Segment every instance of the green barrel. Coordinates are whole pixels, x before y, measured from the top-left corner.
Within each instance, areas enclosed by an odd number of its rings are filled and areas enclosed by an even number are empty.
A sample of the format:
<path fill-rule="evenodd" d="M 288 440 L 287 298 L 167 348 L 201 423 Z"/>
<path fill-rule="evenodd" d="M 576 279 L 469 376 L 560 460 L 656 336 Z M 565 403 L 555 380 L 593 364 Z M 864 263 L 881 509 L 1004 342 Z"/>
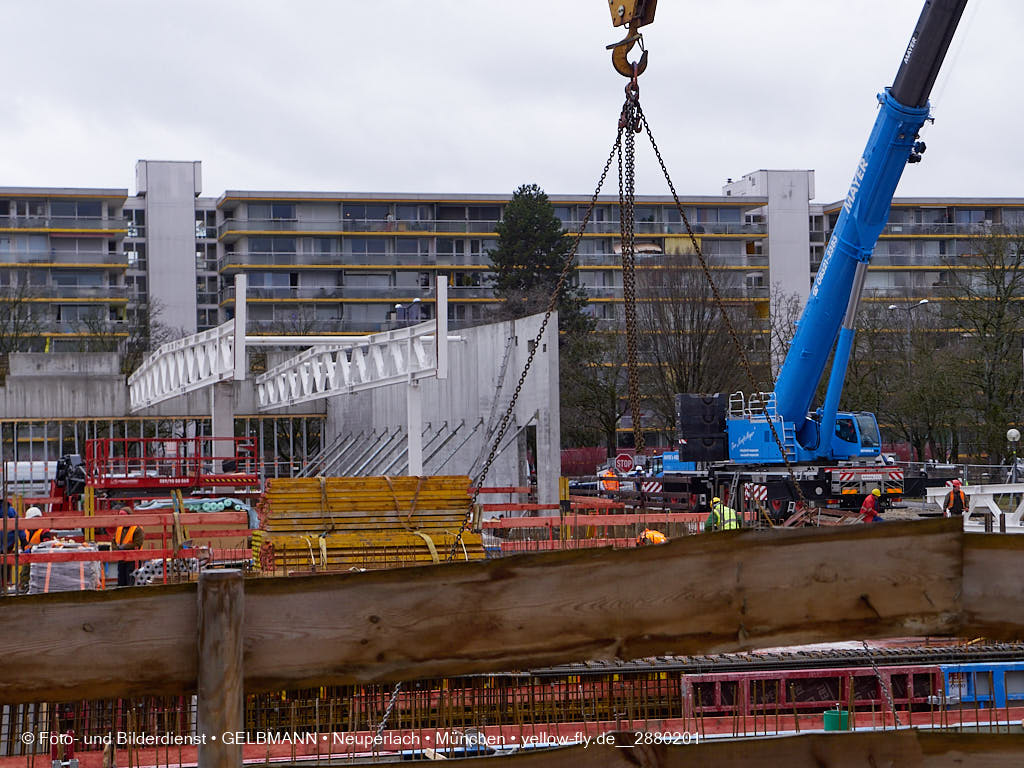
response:
<path fill-rule="evenodd" d="M 831 731 L 844 731 L 848 730 L 849 724 L 849 714 L 847 710 L 834 709 L 832 710 L 827 710 L 823 713 L 824 719 L 824 729 L 826 732 Z"/>

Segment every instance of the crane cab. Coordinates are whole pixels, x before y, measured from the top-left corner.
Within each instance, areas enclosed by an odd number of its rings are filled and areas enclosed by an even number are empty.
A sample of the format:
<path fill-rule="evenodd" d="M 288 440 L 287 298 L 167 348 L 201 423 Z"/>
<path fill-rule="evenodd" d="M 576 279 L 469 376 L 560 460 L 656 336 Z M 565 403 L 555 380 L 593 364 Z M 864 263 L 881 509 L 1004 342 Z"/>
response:
<path fill-rule="evenodd" d="M 880 433 L 875 416 L 868 412 L 839 412 L 836 416 L 836 420 L 829 458 L 839 460 L 844 460 L 879 456 L 881 452 Z M 821 417 L 821 408 L 814 414 L 819 421 Z"/>

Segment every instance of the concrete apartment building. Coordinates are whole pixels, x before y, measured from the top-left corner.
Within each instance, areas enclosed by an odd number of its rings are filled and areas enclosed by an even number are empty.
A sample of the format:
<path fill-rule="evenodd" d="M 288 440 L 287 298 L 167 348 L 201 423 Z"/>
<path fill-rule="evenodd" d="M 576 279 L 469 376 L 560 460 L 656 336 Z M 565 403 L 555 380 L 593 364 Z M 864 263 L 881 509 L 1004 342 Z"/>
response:
<path fill-rule="evenodd" d="M 204 198 L 200 162 L 141 161 L 137 163 L 134 195 L 126 189 L 0 187 L 0 299 L 6 306 L 2 349 L 54 353 L 110 348 L 131 335 L 140 315 L 155 308 L 157 322 L 179 335 L 213 327 L 234 316 L 233 275 L 247 273 L 249 333 L 364 334 L 410 319 L 430 319 L 434 311 L 431 285 L 438 274 L 449 277 L 450 320 L 455 328 L 489 321 L 494 302 L 488 283 L 489 256 L 508 195 L 355 193 L 232 190 Z M 729 278 L 729 301 L 748 303 L 756 317 L 768 319 L 770 286 L 805 297 L 842 203 L 815 203 L 814 173 L 808 170 L 759 170 L 725 184 L 721 195 L 683 197 L 687 216 L 711 265 Z M 872 260 L 865 287 L 865 302 L 941 300 L 951 269 L 970 269 L 954 262 L 974 249 L 973 238 L 1001 227 L 1018 231 L 1024 223 L 1024 198 L 897 198 Z M 577 278 L 590 296 L 588 309 L 603 327 L 620 327 L 622 296 L 617 196 L 603 196 L 598 203 L 579 247 Z M 691 253 L 689 239 L 670 196 L 639 196 L 636 205 L 638 263 L 655 264 L 666 256 Z M 579 228 L 589 202 L 585 195 L 551 195 L 555 211 L 569 231 Z M 309 409 L 301 426 L 282 427 L 281 440 L 319 443 L 324 409 Z M 23 415 L 1 412 L 0 427 Z M 92 434 L 119 430 L 94 424 Z M 3 444 L 20 439 L 4 431 Z"/>
<path fill-rule="evenodd" d="M 0 293 L 27 306 L 36 351 L 78 351 L 90 335 L 126 336 L 136 308 L 156 307 L 157 321 L 179 335 L 212 327 L 233 316 L 233 274 L 248 274 L 250 327 L 254 333 L 367 333 L 395 320 L 395 308 L 419 300 L 418 315 L 432 317 L 432 278 L 445 274 L 450 281 L 451 320 L 458 325 L 487 321 L 493 302 L 487 253 L 496 242 L 495 228 L 508 195 L 374 194 L 229 190 L 217 197 L 203 197 L 200 162 L 142 161 L 136 167 L 135 195 L 123 189 L 0 188 Z M 711 265 L 734 276 L 731 300 L 753 303 L 760 318 L 767 317 L 770 285 L 804 297 L 840 209 L 840 203 L 816 203 L 812 170 L 759 170 L 724 185 L 721 196 L 687 196 L 682 203 Z M 971 251 L 971 239 L 995 226 L 1018 228 L 1024 223 L 1024 199 L 897 198 L 873 258 L 865 288 L 865 299 L 938 298 L 932 290 L 944 285 L 950 258 Z M 579 247 L 577 276 L 590 298 L 590 313 L 610 326 L 620 317 L 621 299 L 617 197 L 601 197 Z M 676 208 L 668 196 L 637 197 L 637 249 L 643 264 L 664 255 L 690 253 L 690 245 Z M 585 196 L 551 195 L 555 211 L 569 231 L 578 228 L 588 204 Z"/>

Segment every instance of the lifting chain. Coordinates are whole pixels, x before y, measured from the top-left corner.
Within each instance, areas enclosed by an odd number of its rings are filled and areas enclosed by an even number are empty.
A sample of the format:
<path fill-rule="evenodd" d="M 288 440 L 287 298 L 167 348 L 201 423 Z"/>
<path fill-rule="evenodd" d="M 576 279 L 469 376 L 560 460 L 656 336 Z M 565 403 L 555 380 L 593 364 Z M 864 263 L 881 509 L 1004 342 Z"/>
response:
<path fill-rule="evenodd" d="M 473 490 L 467 511 L 444 562 L 453 562 L 462 542 L 463 536 L 472 523 L 482 484 L 498 454 L 500 445 L 510 425 L 519 396 L 550 319 L 557 306 L 558 300 L 575 266 L 577 250 L 591 218 L 613 160 L 621 150 L 623 130 L 620 125 L 615 141 L 604 166 L 580 227 L 574 235 L 572 246 L 551 296 L 539 330 L 530 343 L 528 357 L 498 428 L 497 433 L 483 467 L 476 477 L 472 479 Z M 400 682 L 395 685 L 382 718 L 376 729 L 378 740 L 386 727 L 394 708 L 402 686 Z M 629 131 L 631 137 L 634 131 Z"/>
<path fill-rule="evenodd" d="M 635 259 L 635 135 L 642 130 L 639 107 L 638 64 L 633 64 L 633 78 L 625 87 L 626 99 L 620 116 L 619 125 L 620 135 L 624 134 L 624 141 L 620 142 L 618 154 L 620 225 L 620 244 L 622 267 L 627 356 L 628 397 L 634 440 L 634 454 L 640 455 L 644 453 L 645 443 L 642 428 L 642 416 L 637 353 Z"/>
<path fill-rule="evenodd" d="M 473 494 L 463 521 L 458 531 L 446 560 L 453 560 L 464 535 L 471 523 L 481 487 L 499 451 L 499 448 L 513 417 L 516 404 L 537 351 L 541 345 L 542 338 L 564 288 L 574 269 L 578 247 L 589 223 L 612 162 L 621 147 L 623 131 L 620 127 L 611 151 L 606 161 L 594 192 L 579 228 L 575 233 L 571 248 L 551 296 L 539 330 L 530 344 L 528 357 L 501 421 L 487 459 L 477 477 L 473 478 Z"/>
<path fill-rule="evenodd" d="M 735 347 L 742 368 L 748 380 L 752 392 L 759 391 L 758 386 L 745 350 L 726 310 L 725 305 L 699 243 L 689 222 L 652 131 L 638 102 L 636 108 L 638 122 L 644 129 L 653 149 L 693 248 L 713 295 L 715 304 L 720 312 L 727 330 Z M 797 495 L 802 503 L 807 503 L 773 419 L 769 415 L 767 402 L 761 398 L 760 407 L 787 469 Z"/>
<path fill-rule="evenodd" d="M 886 698 L 888 706 L 893 715 L 896 728 L 901 727 L 901 723 L 894 704 L 890 689 L 883 678 L 879 668 L 875 660 L 874 654 L 866 641 L 862 639 L 862 644 L 868 656 L 869 660 L 877 679 L 879 686 Z M 912 690 L 913 680 L 908 678 L 908 685 L 912 688 L 908 693 L 908 697 L 913 695 Z"/>

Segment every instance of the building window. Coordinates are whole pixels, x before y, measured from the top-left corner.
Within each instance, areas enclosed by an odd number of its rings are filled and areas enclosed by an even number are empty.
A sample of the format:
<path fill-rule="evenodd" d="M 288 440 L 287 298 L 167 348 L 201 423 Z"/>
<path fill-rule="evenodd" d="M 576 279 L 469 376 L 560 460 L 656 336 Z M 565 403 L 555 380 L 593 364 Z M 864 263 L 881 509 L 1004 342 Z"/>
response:
<path fill-rule="evenodd" d="M 146 246 L 145 242 L 128 242 L 126 241 L 124 245 L 126 255 L 129 269 L 145 271 L 147 269 Z"/>
<path fill-rule="evenodd" d="M 129 209 L 125 208 L 124 215 L 127 226 L 127 237 L 145 237 L 145 209 Z"/>
<path fill-rule="evenodd" d="M 430 221 L 433 219 L 433 207 L 429 205 L 396 205 L 396 217 L 399 222 L 407 222 Z"/>
<path fill-rule="evenodd" d="M 292 237 L 248 237 L 249 254 L 268 254 L 276 257 L 269 263 L 288 263 L 288 261 L 279 262 L 278 258 L 283 256 L 293 261 L 296 253 L 296 238 Z"/>
<path fill-rule="evenodd" d="M 273 203 L 248 203 L 248 217 L 250 221 L 266 220 L 277 221 L 292 221 L 296 220 L 296 204 L 272 202 Z"/>
<path fill-rule="evenodd" d="M 399 263 L 421 263 L 429 259 L 430 255 L 430 248 L 431 240 L 427 238 L 399 237 L 396 242 L 396 254 L 401 257 L 408 257 L 404 259 L 399 259 Z"/>
<path fill-rule="evenodd" d="M 378 221 L 385 221 L 390 213 L 390 206 L 385 204 L 349 204 L 347 203 L 343 205 L 343 219 L 346 224 L 357 222 Z"/>
<path fill-rule="evenodd" d="M 50 206 L 51 210 L 51 217 L 58 219 L 64 219 L 89 218 L 98 219 L 102 218 L 102 203 L 99 201 L 72 201 L 56 200 L 51 202 Z"/>
<path fill-rule="evenodd" d="M 368 238 L 357 237 L 343 239 L 343 255 L 357 262 L 361 260 L 366 264 L 371 257 L 383 257 L 387 252 L 387 238 Z"/>
<path fill-rule="evenodd" d="M 195 210 L 195 237 L 198 239 L 212 239 L 216 238 L 216 212 L 212 210 Z"/>

